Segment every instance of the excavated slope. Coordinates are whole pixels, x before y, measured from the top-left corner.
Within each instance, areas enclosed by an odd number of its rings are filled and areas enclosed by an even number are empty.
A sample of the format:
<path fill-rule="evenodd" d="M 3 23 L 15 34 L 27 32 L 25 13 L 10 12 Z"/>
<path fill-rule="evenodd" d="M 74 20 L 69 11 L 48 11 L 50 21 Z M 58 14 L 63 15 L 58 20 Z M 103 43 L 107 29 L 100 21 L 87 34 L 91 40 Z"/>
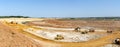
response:
<path fill-rule="evenodd" d="M 0 22 L 0 47 L 41 47 L 41 45 L 36 42 L 30 38 L 29 38 L 22 34 L 17 32 L 17 31 L 13 29 L 8 27 L 8 26 L 5 25 Z"/>

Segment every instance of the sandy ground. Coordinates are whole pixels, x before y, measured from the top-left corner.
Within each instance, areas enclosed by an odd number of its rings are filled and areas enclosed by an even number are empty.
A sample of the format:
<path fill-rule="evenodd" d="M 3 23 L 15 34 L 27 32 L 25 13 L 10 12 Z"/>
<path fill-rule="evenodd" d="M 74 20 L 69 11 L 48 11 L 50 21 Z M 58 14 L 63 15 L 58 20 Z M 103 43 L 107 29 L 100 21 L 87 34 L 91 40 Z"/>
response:
<path fill-rule="evenodd" d="M 82 27 L 92 27 L 104 29 L 115 30 L 119 30 L 120 26 L 119 23 L 120 25 L 120 21 L 114 21 L 110 20 L 112 21 L 106 20 L 92 20 L 94 21 L 87 20 L 89 21 L 85 20 L 56 20 L 48 19 L 50 20 L 37 21 L 29 22 L 28 25 L 33 25 L 42 26 L 49 27 L 62 28 L 69 28 Z"/>
<path fill-rule="evenodd" d="M 51 30 L 44 30 L 48 28 L 48 27 L 43 30 L 39 29 L 40 30 L 36 30 L 33 28 L 25 28 L 24 31 L 29 32 L 32 34 L 34 34 L 43 38 L 52 40 L 56 41 L 69 42 L 80 42 L 87 41 L 95 39 L 97 39 L 104 36 L 109 35 L 109 34 L 105 32 L 107 31 L 101 32 L 96 31 L 95 33 L 81 34 L 81 32 L 76 32 L 72 30 L 70 32 L 69 28 L 67 31 L 67 28 L 64 32 L 64 28 L 63 31 L 55 30 L 57 31 L 53 30 L 52 30 L 49 28 Z M 65 38 L 62 40 L 57 40 L 53 39 L 58 35 L 61 35 Z M 60 29 L 61 29 L 63 28 L 57 28 Z M 54 29 L 53 27 L 52 29 Z M 54 28 L 56 29 L 58 29 L 56 28 Z M 43 29 L 43 28 L 42 27 L 42 29 Z"/>
<path fill-rule="evenodd" d="M 30 38 L 25 36 L 25 35 L 20 33 L 13 29 L 5 25 L 0 22 L 0 47 L 41 47 L 41 45 L 35 41 Z"/>
<path fill-rule="evenodd" d="M 103 47 L 101 46 L 105 47 L 103 46 L 108 47 L 109 47 L 112 42 L 115 38 L 120 38 L 120 31 L 115 31 L 111 34 L 107 36 L 102 37 L 98 39 L 88 41 L 84 42 L 74 43 L 76 42 L 60 42 L 54 41 L 40 37 L 35 35 L 28 32 L 23 31 L 22 29 L 27 28 L 33 28 L 33 27 L 26 25 L 14 24 L 10 24 L 5 22 L 5 23 L 1 21 L 3 23 L 0 23 L 0 38 L 1 36 L 0 41 L 0 47 Z M 17 20 L 18 23 L 21 19 L 16 19 L 15 18 L 15 22 Z M 110 45 L 108 46 L 105 45 Z M 32 21 L 34 21 L 33 19 Z M 23 20 L 24 22 L 24 19 Z"/>

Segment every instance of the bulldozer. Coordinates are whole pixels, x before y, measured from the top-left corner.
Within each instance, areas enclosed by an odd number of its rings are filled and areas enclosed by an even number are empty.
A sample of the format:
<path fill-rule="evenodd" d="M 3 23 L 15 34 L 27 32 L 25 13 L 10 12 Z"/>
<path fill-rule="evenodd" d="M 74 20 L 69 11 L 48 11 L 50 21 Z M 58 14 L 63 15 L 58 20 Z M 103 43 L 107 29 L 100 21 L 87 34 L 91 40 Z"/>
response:
<path fill-rule="evenodd" d="M 57 40 L 61 40 L 65 38 L 61 35 L 55 35 L 57 36 L 53 39 Z"/>
<path fill-rule="evenodd" d="M 76 32 L 80 32 L 80 29 L 82 28 L 78 27 L 74 29 Z"/>
<path fill-rule="evenodd" d="M 114 31 L 110 30 L 107 30 L 107 33 L 112 33 Z"/>
<path fill-rule="evenodd" d="M 120 45 L 120 38 L 116 38 L 114 41 L 114 43 Z"/>
<path fill-rule="evenodd" d="M 93 29 L 89 29 L 89 32 L 95 32 L 95 30 Z"/>

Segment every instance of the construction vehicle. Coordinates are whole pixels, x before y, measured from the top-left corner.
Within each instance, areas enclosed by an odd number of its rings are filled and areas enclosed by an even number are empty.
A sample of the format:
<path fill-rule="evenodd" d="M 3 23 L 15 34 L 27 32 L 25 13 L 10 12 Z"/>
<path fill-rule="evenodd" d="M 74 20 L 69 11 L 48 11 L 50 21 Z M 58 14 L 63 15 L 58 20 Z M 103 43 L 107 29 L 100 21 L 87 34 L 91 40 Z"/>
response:
<path fill-rule="evenodd" d="M 55 40 L 61 40 L 65 38 L 61 35 L 56 35 Z"/>

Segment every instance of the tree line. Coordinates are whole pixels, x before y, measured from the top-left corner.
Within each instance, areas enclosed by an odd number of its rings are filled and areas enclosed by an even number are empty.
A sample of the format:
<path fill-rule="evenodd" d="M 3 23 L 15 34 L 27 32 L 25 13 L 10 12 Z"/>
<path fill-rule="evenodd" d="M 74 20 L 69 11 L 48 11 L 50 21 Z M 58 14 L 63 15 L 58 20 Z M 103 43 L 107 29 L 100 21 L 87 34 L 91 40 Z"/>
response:
<path fill-rule="evenodd" d="M 29 18 L 31 17 L 25 16 L 0 16 L 0 18 Z"/>
<path fill-rule="evenodd" d="M 61 20 L 120 20 L 120 17 L 81 17 L 79 18 L 61 18 Z"/>

